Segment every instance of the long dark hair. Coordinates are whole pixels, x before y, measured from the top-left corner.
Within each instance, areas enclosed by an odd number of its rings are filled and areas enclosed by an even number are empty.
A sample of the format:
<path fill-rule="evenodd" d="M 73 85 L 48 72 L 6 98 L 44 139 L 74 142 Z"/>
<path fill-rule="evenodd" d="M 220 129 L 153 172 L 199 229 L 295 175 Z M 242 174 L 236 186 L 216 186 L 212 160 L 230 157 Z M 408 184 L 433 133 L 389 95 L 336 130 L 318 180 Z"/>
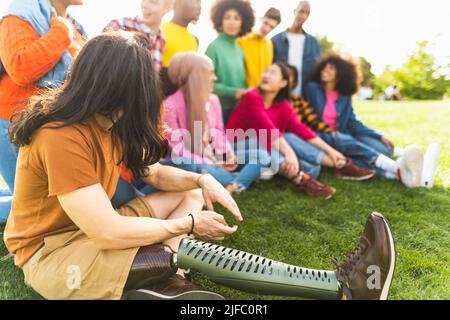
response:
<path fill-rule="evenodd" d="M 162 95 L 157 73 L 153 69 L 151 56 L 146 38 L 136 33 L 114 32 L 100 35 L 89 41 L 84 47 L 74 62 L 67 81 L 61 89 L 49 92 L 34 98 L 25 110 L 13 116 L 13 123 L 10 130 L 10 138 L 12 143 L 22 146 L 30 144 L 34 133 L 45 124 L 56 121 L 64 123 L 51 127 L 55 129 L 85 122 L 97 113 L 107 117 L 115 122 L 111 132 L 115 145 L 119 144 L 122 148 L 122 159 L 135 177 L 148 175 L 148 166 L 156 163 L 166 154 L 167 142 L 165 138 L 161 119 Z M 113 118 L 119 113 L 123 114 L 118 120 Z"/>
<path fill-rule="evenodd" d="M 331 54 L 324 57 L 317 63 L 312 76 L 312 81 L 319 83 L 322 83 L 321 74 L 327 65 L 333 65 L 336 69 L 336 86 L 335 88 L 338 93 L 343 96 L 351 96 L 355 94 L 358 90 L 358 85 L 359 80 L 357 67 L 353 62 L 347 61 L 338 55 L 336 54 Z"/>

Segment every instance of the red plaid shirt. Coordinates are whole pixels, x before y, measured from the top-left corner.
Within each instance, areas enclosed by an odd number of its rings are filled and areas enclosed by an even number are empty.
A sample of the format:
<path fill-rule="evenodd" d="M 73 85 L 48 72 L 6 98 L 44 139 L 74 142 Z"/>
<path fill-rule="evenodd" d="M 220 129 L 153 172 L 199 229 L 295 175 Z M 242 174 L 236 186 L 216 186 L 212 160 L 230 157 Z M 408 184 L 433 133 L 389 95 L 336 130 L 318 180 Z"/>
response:
<path fill-rule="evenodd" d="M 104 28 L 103 32 L 116 31 L 122 30 L 130 32 L 139 32 L 147 36 L 150 41 L 149 49 L 152 55 L 155 69 L 158 73 L 162 67 L 162 55 L 164 51 L 166 46 L 166 42 L 161 29 L 156 33 L 154 32 L 137 17 L 133 18 L 124 18 L 120 20 L 113 20 Z"/>

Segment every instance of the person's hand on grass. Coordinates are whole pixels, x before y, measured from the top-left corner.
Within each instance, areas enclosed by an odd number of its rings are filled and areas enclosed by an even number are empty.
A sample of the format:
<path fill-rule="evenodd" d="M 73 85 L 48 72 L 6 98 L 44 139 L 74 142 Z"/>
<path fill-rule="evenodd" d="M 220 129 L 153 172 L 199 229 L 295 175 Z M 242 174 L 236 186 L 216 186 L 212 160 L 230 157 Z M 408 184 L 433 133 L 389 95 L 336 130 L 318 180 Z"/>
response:
<path fill-rule="evenodd" d="M 394 146 L 395 147 L 392 141 L 387 138 L 383 136 L 381 139 L 381 140 L 390 150 L 394 150 Z"/>
<path fill-rule="evenodd" d="M 242 215 L 239 208 L 234 200 L 230 194 L 214 177 L 209 174 L 204 174 L 199 180 L 199 186 L 201 187 L 204 199 L 208 210 L 210 211 L 214 211 L 213 203 L 218 203 L 225 207 L 229 212 L 233 214 L 237 221 L 243 221 Z"/>

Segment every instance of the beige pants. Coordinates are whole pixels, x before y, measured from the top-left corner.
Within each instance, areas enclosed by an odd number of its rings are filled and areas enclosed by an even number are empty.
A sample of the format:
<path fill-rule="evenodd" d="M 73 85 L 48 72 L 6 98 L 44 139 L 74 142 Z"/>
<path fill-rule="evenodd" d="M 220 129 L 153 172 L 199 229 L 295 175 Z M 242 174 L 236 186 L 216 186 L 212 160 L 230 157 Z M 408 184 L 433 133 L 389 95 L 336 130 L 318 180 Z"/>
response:
<path fill-rule="evenodd" d="M 121 298 L 132 264 L 139 248 L 124 250 L 100 250 L 94 244 L 83 232 L 79 230 L 45 238 L 45 244 L 23 267 L 25 282 L 46 299 L 61 299 L 94 300 L 101 299 L 116 300 Z M 148 202 L 141 198 L 136 198 L 116 211 L 123 216 L 144 217 L 155 217 L 154 212 Z"/>

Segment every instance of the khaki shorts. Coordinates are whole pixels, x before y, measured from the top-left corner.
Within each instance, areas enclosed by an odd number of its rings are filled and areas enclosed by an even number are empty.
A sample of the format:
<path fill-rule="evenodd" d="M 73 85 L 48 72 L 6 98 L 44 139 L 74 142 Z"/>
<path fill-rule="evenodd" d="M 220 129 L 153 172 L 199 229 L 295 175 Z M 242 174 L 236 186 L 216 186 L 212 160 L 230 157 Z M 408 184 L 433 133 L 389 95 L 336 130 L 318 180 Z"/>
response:
<path fill-rule="evenodd" d="M 82 231 L 78 230 L 48 237 L 44 239 L 45 244 L 23 267 L 25 282 L 46 299 L 58 299 L 95 300 L 99 299 L 116 300 L 121 298 L 132 264 L 139 248 L 123 250 L 100 250 L 94 244 Z M 117 211 L 121 216 L 140 217 L 155 217 L 154 212 L 148 202 L 141 198 L 136 198 Z"/>

